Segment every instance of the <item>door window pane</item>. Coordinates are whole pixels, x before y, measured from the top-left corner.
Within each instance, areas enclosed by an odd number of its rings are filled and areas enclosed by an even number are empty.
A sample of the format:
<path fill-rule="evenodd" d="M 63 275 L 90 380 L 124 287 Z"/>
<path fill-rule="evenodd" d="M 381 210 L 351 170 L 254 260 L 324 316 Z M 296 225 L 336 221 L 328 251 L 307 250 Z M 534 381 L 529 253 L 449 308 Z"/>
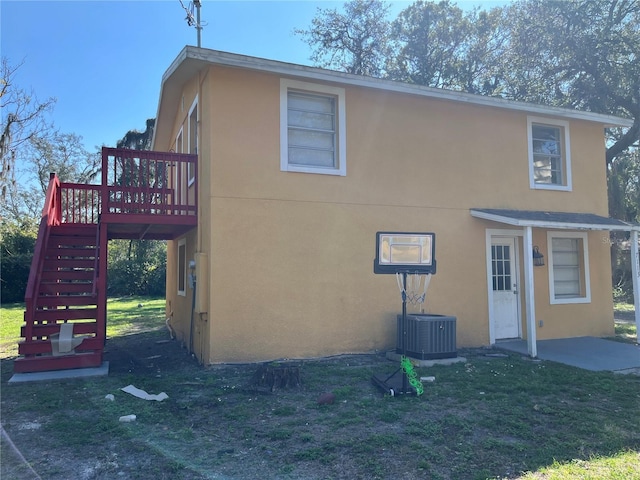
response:
<path fill-rule="evenodd" d="M 510 247 L 507 245 L 492 245 L 491 249 L 492 255 L 492 275 L 493 291 L 510 291 L 511 289 Z"/>

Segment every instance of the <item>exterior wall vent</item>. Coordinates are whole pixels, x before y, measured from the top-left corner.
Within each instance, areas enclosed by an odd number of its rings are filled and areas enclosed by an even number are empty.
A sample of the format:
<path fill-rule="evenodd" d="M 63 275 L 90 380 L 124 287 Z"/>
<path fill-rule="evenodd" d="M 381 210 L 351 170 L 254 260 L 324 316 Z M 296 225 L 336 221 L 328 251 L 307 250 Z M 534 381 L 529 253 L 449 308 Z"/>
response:
<path fill-rule="evenodd" d="M 406 336 L 404 352 L 407 356 L 421 360 L 451 358 L 457 357 L 456 340 L 456 317 L 450 316 L 427 314 L 407 314 Z M 397 315 L 397 333 L 396 354 L 403 354 L 403 338 L 402 315 Z"/>

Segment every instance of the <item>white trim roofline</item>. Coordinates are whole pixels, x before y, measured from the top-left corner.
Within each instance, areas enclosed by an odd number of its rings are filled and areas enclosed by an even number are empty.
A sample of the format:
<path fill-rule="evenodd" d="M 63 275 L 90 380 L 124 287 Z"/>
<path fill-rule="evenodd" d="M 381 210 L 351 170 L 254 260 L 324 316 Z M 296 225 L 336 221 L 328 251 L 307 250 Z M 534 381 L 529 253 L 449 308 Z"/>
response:
<path fill-rule="evenodd" d="M 557 215 L 568 216 L 567 220 L 528 218 L 530 214 L 537 214 L 541 216 L 547 214 L 554 215 L 554 212 L 527 212 L 507 211 L 503 214 L 495 211 L 487 211 L 483 209 L 471 209 L 470 213 L 472 217 L 520 227 L 548 228 L 557 229 L 584 230 L 613 231 L 640 231 L 640 225 L 628 223 L 620 220 L 597 216 L 590 214 L 582 214 L 578 213 L 574 214 L 556 212 Z M 575 219 L 570 219 L 572 215 Z"/>
<path fill-rule="evenodd" d="M 209 65 L 217 65 L 254 70 L 295 78 L 349 85 L 465 103 L 496 108 L 520 111 L 535 114 L 600 123 L 605 127 L 631 127 L 634 120 L 609 115 L 556 107 L 546 106 L 463 92 L 423 86 L 363 76 L 255 57 L 190 46 L 185 46 L 163 75 L 162 79 L 157 118 L 160 118 L 160 110 L 167 85 L 175 81 L 180 82 Z M 153 145 L 155 149 L 156 136 L 154 131 Z"/>

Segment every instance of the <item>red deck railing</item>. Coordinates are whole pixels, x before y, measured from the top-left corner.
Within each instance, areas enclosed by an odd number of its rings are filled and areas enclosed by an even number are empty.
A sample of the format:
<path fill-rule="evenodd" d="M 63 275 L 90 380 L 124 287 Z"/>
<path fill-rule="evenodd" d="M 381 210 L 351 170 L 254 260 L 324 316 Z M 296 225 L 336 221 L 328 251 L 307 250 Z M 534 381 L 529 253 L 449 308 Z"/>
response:
<path fill-rule="evenodd" d="M 193 216 L 197 216 L 197 184 L 195 180 L 197 175 L 197 156 L 173 153 L 102 148 L 102 158 L 103 214 Z"/>
<path fill-rule="evenodd" d="M 100 215 L 107 215 L 110 220 L 117 219 L 112 215 L 177 216 L 197 216 L 197 156 L 183 154 L 108 148 L 102 148 L 102 185 L 64 183 L 56 182 L 57 223 L 85 224 L 98 224 Z"/>
<path fill-rule="evenodd" d="M 61 218 L 61 223 L 78 224 L 98 224 L 101 210 L 101 185 L 61 183 L 60 188 Z"/>
<path fill-rule="evenodd" d="M 32 338 L 33 334 L 33 322 L 37 296 L 40 283 L 51 226 L 60 224 L 61 218 L 60 182 L 58 177 L 52 173 L 50 179 L 45 198 L 45 203 L 43 209 L 29 275 L 25 295 L 25 338 Z"/>

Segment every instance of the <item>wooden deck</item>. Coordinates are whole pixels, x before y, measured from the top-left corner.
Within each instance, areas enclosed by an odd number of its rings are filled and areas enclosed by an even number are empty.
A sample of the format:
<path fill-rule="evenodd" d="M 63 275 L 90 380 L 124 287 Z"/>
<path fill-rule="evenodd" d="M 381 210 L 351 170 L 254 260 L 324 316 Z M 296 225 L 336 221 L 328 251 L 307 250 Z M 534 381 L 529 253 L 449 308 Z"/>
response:
<path fill-rule="evenodd" d="M 106 335 L 106 294 L 107 244 L 110 239 L 147 239 L 164 240 L 175 239 L 197 225 L 197 156 L 171 153 L 103 148 L 101 185 L 62 183 L 55 174 L 51 175 L 33 257 L 25 298 L 25 323 L 21 330 L 22 340 L 19 344 L 19 353 L 23 356 L 14 362 L 14 372 L 29 372 L 100 366 Z M 71 333 L 71 338 L 61 338 L 65 324 L 64 335 Z M 63 345 L 65 350 L 59 351 L 58 345 Z"/>
<path fill-rule="evenodd" d="M 93 224 L 99 222 L 106 227 L 108 239 L 174 239 L 197 225 L 197 156 L 173 153 L 103 148 L 101 185 L 60 183 L 60 223 L 81 224 Z"/>

